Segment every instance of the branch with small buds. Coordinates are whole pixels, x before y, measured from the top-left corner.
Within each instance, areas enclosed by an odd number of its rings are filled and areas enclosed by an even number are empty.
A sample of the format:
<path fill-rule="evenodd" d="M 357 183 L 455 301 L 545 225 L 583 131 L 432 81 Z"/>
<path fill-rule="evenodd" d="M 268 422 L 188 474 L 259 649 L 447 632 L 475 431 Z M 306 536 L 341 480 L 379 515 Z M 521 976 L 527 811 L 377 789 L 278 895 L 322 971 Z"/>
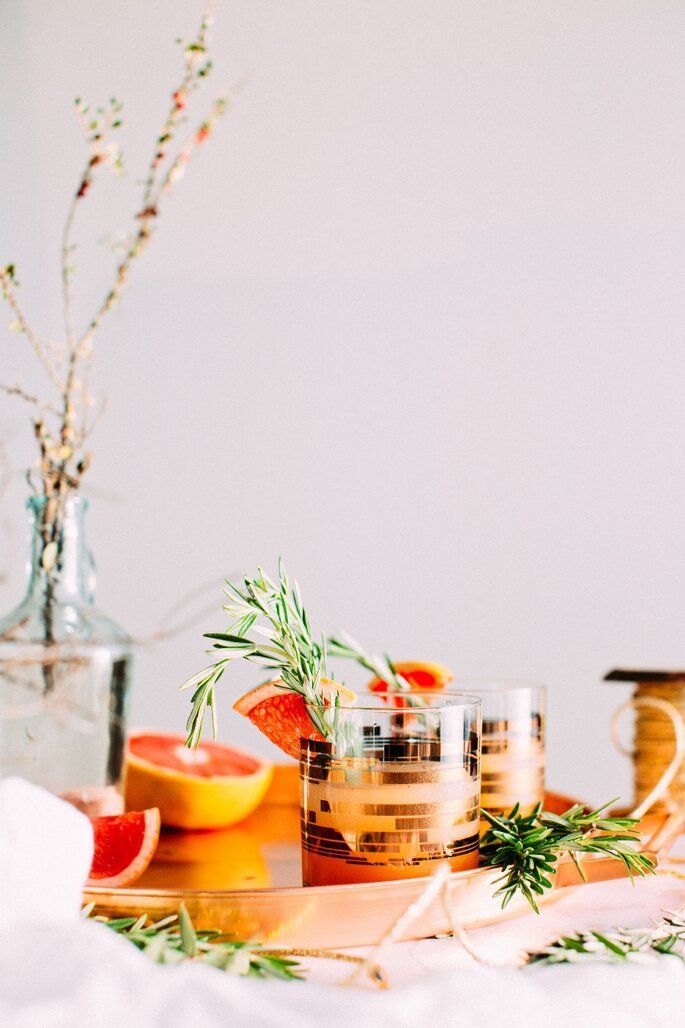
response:
<path fill-rule="evenodd" d="M 25 336 L 52 383 L 59 389 L 61 388 L 61 381 L 48 350 L 48 344 L 39 338 L 28 322 L 17 300 L 16 291 L 19 285 L 14 264 L 8 264 L 0 269 L 0 288 L 3 296 L 15 316 L 15 320 L 11 322 L 9 327 L 11 331 Z"/>
<path fill-rule="evenodd" d="M 92 189 L 97 168 L 107 167 L 119 174 L 123 168 L 122 152 L 112 137 L 122 125 L 122 103 L 112 97 L 107 106 L 93 109 L 80 98 L 75 101 L 76 113 L 89 153 L 67 210 L 60 247 L 63 316 L 66 345 L 61 354 L 51 342 L 41 339 L 27 320 L 17 298 L 18 283 L 14 263 L 0 268 L 0 289 L 14 316 L 10 329 L 26 337 L 58 395 L 59 406 L 41 400 L 18 385 L 3 385 L 4 393 L 24 400 L 41 409 L 41 417 L 34 422 L 34 433 L 39 441 L 42 494 L 61 498 L 78 488 L 88 462 L 78 451 L 92 429 L 88 414 L 92 403 L 87 383 L 93 352 L 93 338 L 107 314 L 115 306 L 128 279 L 130 267 L 148 243 L 158 216 L 161 198 L 180 179 L 196 148 L 210 136 L 218 119 L 228 107 L 225 98 L 218 98 L 193 134 L 174 156 L 169 150 L 185 117 L 190 95 L 209 74 L 212 64 L 207 55 L 213 3 L 206 3 L 196 37 L 183 45 L 183 75 L 171 94 L 171 102 L 155 145 L 127 244 L 115 267 L 113 283 L 81 334 L 76 330 L 73 309 L 73 234 L 79 208 Z M 48 431 L 44 416 L 56 417 L 57 425 Z"/>
<path fill-rule="evenodd" d="M 93 352 L 93 338 L 105 318 L 119 300 L 134 260 L 141 254 L 150 239 L 160 211 L 160 200 L 182 175 L 197 146 L 208 138 L 227 106 L 224 98 L 217 99 L 190 139 L 175 154 L 169 151 L 184 120 L 189 99 L 212 69 L 207 55 L 213 3 L 205 4 L 198 32 L 190 43 L 183 43 L 183 72 L 180 83 L 174 88 L 161 132 L 157 134 L 140 201 L 136 204 L 133 222 L 122 256 L 117 257 L 112 285 L 81 332 L 76 329 L 73 306 L 74 232 L 79 210 L 92 189 L 98 168 L 108 168 L 119 175 L 123 169 L 123 155 L 113 137 L 122 126 L 122 103 L 112 97 L 107 106 L 92 109 L 80 98 L 75 101 L 76 113 L 89 152 L 68 207 L 60 244 L 60 270 L 65 343 L 61 349 L 50 339 L 43 339 L 32 327 L 18 301 L 16 268 L 12 262 L 0 268 L 0 292 L 14 315 L 9 329 L 26 338 L 56 394 L 44 400 L 16 384 L 0 386 L 1 391 L 32 405 L 36 410 L 32 425 L 39 451 L 39 460 L 35 475 L 39 491 L 45 498 L 41 530 L 46 548 L 59 552 L 64 501 L 79 489 L 92 457 L 82 449 L 97 419 L 89 417 L 93 402 L 89 392 L 89 378 Z M 46 612 L 46 638 L 49 642 L 48 617 Z M 59 560 L 53 565 L 57 574 Z"/>

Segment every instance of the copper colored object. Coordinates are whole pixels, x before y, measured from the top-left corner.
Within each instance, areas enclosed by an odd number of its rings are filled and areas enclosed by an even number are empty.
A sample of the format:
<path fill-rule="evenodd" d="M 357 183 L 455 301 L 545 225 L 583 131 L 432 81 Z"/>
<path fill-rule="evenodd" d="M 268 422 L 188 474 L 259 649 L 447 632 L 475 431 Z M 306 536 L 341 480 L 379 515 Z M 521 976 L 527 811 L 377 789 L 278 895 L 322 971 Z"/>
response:
<path fill-rule="evenodd" d="M 87 889 L 83 901 L 96 903 L 95 913 L 114 917 L 146 914 L 155 919 L 177 912 L 180 903 L 184 902 L 196 928 L 218 929 L 239 939 L 257 938 L 271 948 L 337 948 L 378 943 L 425 887 L 426 878 L 344 885 L 303 887 L 301 873 L 298 773 L 295 766 L 279 768 L 264 804 L 242 824 L 219 832 L 163 832 L 153 863 L 134 887 L 123 889 Z M 525 899 L 512 901 L 504 913 L 492 895 L 498 871 L 484 868 L 452 873 L 447 882 L 447 897 L 453 919 L 467 930 L 530 910 Z M 443 904 L 438 897 L 410 928 L 408 938 L 430 937 L 450 930 Z M 626 876 L 621 862 L 600 856 L 582 860 L 588 883 Z M 584 884 L 572 862 L 561 860 L 554 887 L 540 902 L 551 902 L 564 887 Z M 559 813 L 571 806 L 574 800 L 548 792 L 545 809 Z M 663 819 L 650 818 L 647 833 L 662 830 Z"/>

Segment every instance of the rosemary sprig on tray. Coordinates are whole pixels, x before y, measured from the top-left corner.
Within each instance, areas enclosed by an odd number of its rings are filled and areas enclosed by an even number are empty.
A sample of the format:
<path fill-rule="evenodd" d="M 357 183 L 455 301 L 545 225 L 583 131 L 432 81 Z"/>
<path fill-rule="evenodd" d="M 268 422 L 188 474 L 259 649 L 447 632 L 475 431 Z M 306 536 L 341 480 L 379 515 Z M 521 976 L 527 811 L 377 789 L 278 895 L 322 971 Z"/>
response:
<path fill-rule="evenodd" d="M 502 869 L 503 873 L 496 881 L 501 884 L 494 894 L 502 897 L 502 908 L 506 907 L 517 893 L 523 894 L 535 911 L 539 912 L 535 898 L 553 886 L 549 876 L 556 872 L 555 865 L 560 855 L 569 854 L 584 878 L 578 856 L 589 853 L 601 853 L 622 861 L 631 877 L 654 872 L 654 864 L 648 857 L 632 848 L 640 839 L 636 831 L 637 819 L 604 815 L 615 799 L 588 813 L 581 805 L 575 805 L 560 816 L 543 811 L 539 804 L 530 815 L 522 816 L 517 803 L 508 816 L 495 816 L 482 809 L 482 814 L 491 825 L 481 842 L 480 852 L 482 864 Z"/>
<path fill-rule="evenodd" d="M 185 906 L 181 904 L 178 915 L 171 915 L 157 922 L 149 922 L 147 916 L 112 919 L 100 916 L 92 918 L 128 940 L 151 959 L 159 964 L 176 964 L 189 959 L 195 959 L 220 969 L 237 975 L 264 978 L 268 977 L 291 981 L 303 979 L 302 969 L 299 963 L 271 951 L 265 952 L 258 946 L 244 942 L 226 941 L 220 931 L 196 931 Z M 84 916 L 91 917 L 94 903 L 83 909 Z"/>
<path fill-rule="evenodd" d="M 667 912 L 662 921 L 656 928 L 640 929 L 617 929 L 601 933 L 597 931 L 577 932 L 570 936 L 562 936 L 544 948 L 527 954 L 526 966 L 534 964 L 543 965 L 581 963 L 592 961 L 627 962 L 644 955 L 663 956 L 674 956 L 685 963 L 685 919 L 681 913 Z"/>
<path fill-rule="evenodd" d="M 187 722 L 187 746 L 197 746 L 201 738 L 206 714 L 210 710 L 215 737 L 217 733 L 215 688 L 231 661 L 244 659 L 269 669 L 282 683 L 283 688 L 301 694 L 307 703 L 322 704 L 321 682 L 326 673 L 326 647 L 324 639 L 315 639 L 296 584 L 291 585 L 282 561 L 278 561 L 278 582 L 274 582 L 260 567 L 255 578 L 245 578 L 241 586 L 227 580 L 224 590 L 227 600 L 223 608 L 232 620 L 226 632 L 205 633 L 205 638 L 212 640 L 212 649 L 206 652 L 216 655 L 214 661 L 190 678 L 181 688 L 193 690 L 191 710 Z M 313 709 L 310 715 L 315 726 L 326 739 L 331 730 L 323 713 Z"/>

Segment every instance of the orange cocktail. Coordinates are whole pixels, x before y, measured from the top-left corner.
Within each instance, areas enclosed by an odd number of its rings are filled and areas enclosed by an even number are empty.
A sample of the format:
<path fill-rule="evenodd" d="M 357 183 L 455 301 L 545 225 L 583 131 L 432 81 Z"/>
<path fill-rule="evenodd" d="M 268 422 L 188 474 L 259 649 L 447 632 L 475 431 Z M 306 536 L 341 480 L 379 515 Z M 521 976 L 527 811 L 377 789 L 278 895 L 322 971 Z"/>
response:
<path fill-rule="evenodd" d="M 310 886 L 398 879 L 430 875 L 441 862 L 457 871 L 478 866 L 480 719 L 479 700 L 470 696 L 423 693 L 419 700 L 396 696 L 387 704 L 374 695 L 358 697 L 354 706 L 329 708 L 325 715 L 331 725 L 327 740 L 301 739 L 300 760 L 303 882 Z"/>
<path fill-rule="evenodd" d="M 457 684 L 481 698 L 482 712 L 481 806 L 494 815 L 507 814 L 517 802 L 523 814 L 528 814 L 544 799 L 546 751 L 545 742 L 545 686 L 532 683 L 511 681 L 479 681 L 464 679 Z"/>

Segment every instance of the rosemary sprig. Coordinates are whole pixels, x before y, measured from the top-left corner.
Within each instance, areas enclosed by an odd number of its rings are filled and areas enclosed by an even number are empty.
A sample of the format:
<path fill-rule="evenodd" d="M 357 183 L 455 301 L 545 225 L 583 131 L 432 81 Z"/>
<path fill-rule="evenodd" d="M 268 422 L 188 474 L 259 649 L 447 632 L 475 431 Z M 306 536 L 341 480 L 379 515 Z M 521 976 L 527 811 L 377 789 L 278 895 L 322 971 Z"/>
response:
<path fill-rule="evenodd" d="M 681 913 L 668 912 L 664 916 L 662 922 L 654 928 L 642 929 L 617 929 L 602 933 L 597 931 L 577 932 L 570 936 L 562 936 L 539 951 L 529 952 L 526 957 L 526 965 L 536 964 L 540 965 L 565 964 L 594 961 L 625 962 L 644 955 L 673 956 L 685 962 L 685 919 Z"/>
<path fill-rule="evenodd" d="M 212 640 L 212 648 L 206 652 L 216 655 L 214 661 L 185 682 L 181 689 L 193 688 L 191 710 L 186 725 L 188 746 L 197 746 L 201 737 L 206 715 L 210 711 L 215 738 L 217 733 L 215 689 L 229 664 L 236 659 L 244 659 L 269 669 L 281 682 L 284 689 L 301 694 L 307 703 L 323 704 L 321 682 L 326 673 L 326 647 L 324 639 L 315 639 L 296 583 L 290 584 L 283 562 L 279 559 L 277 583 L 259 567 L 255 578 L 245 578 L 241 586 L 227 580 L 224 590 L 227 600 L 223 608 L 232 620 L 226 632 L 205 633 L 205 638 Z M 327 739 L 331 733 L 330 716 L 324 710 L 310 709 L 310 715 L 317 730 Z M 333 696 L 331 717 L 338 700 Z"/>
<path fill-rule="evenodd" d="M 146 916 L 112 919 L 100 916 L 92 918 L 127 939 L 157 964 L 176 964 L 189 959 L 195 959 L 220 969 L 237 975 L 264 978 L 268 977 L 291 981 L 304 978 L 300 964 L 276 953 L 262 951 L 260 947 L 249 943 L 224 940 L 220 931 L 196 931 L 185 906 L 181 904 L 178 913 L 152 923 Z M 93 903 L 83 909 L 84 916 L 92 917 Z"/>
<path fill-rule="evenodd" d="M 482 809 L 483 815 L 491 826 L 480 843 L 481 862 L 486 865 L 501 868 L 504 873 L 495 881 L 501 884 L 494 894 L 502 897 L 503 909 L 517 893 L 523 894 L 535 911 L 539 912 L 535 897 L 552 887 L 550 876 L 556 872 L 555 864 L 561 854 L 569 854 L 584 878 L 578 856 L 587 853 L 602 853 L 622 861 L 632 879 L 635 874 L 643 876 L 654 871 L 653 861 L 632 847 L 640 839 L 635 829 L 638 821 L 632 818 L 604 816 L 615 799 L 588 813 L 581 805 L 575 805 L 560 816 L 543 811 L 540 804 L 527 816 L 520 815 L 518 803 L 506 817 L 497 817 Z"/>
<path fill-rule="evenodd" d="M 339 636 L 332 636 L 327 641 L 327 649 L 330 657 L 354 661 L 369 671 L 375 676 L 388 684 L 390 691 L 409 691 L 411 687 L 410 683 L 397 670 L 391 659 L 387 654 L 379 655 L 367 653 L 348 633 L 341 632 Z"/>

